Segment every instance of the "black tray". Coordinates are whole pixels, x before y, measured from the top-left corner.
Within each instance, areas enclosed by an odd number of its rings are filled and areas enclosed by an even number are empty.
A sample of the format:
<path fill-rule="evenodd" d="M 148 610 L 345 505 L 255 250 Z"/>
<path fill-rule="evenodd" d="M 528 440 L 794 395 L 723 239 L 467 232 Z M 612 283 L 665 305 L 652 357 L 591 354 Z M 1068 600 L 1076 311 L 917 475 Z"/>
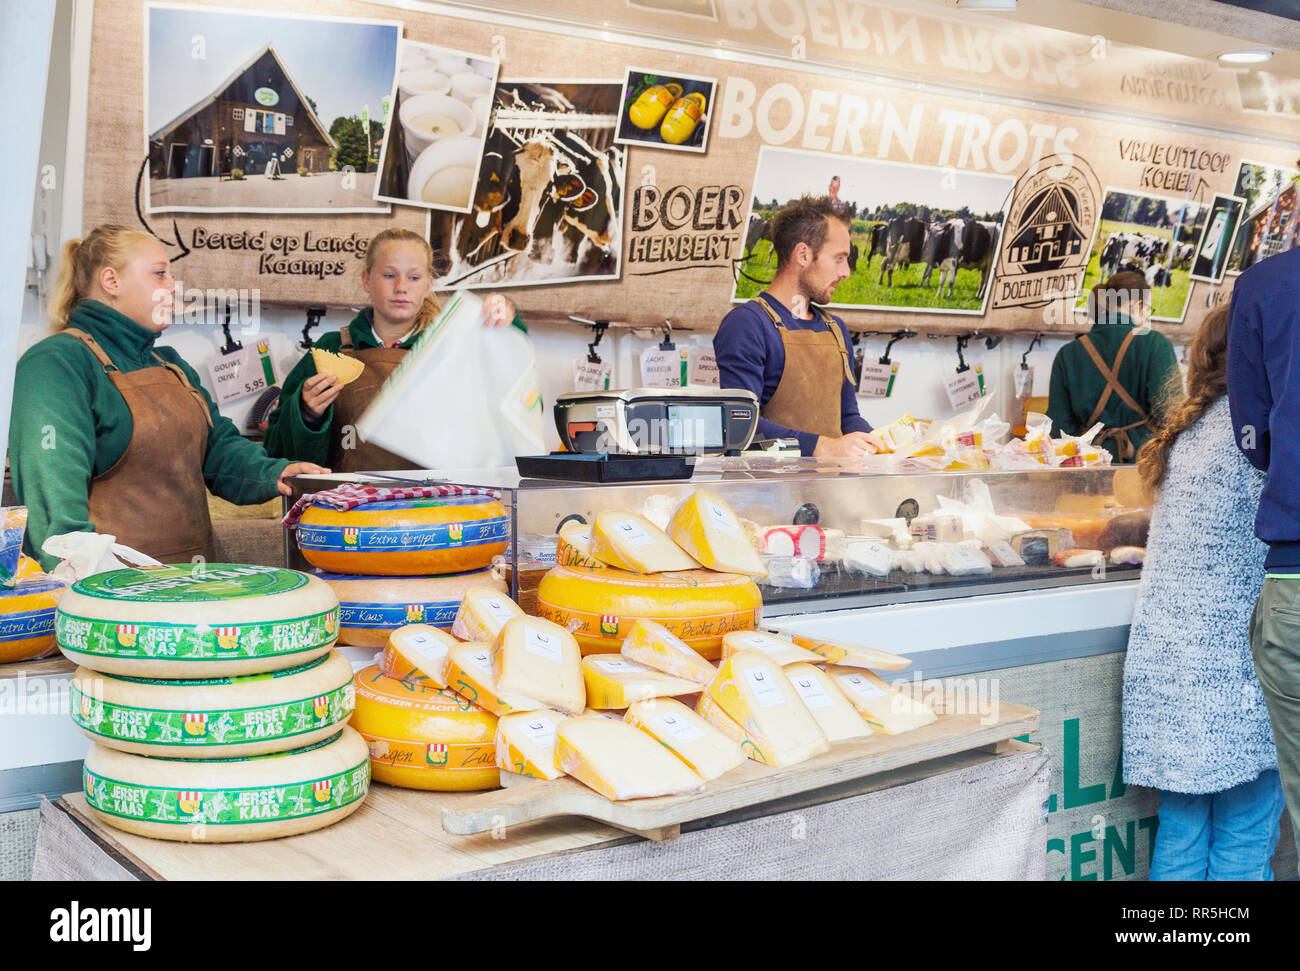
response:
<path fill-rule="evenodd" d="M 516 456 L 516 464 L 519 474 L 526 477 L 572 481 L 606 483 L 690 479 L 696 457 L 692 455 L 662 455 L 586 454 L 561 452 L 540 456 Z"/>

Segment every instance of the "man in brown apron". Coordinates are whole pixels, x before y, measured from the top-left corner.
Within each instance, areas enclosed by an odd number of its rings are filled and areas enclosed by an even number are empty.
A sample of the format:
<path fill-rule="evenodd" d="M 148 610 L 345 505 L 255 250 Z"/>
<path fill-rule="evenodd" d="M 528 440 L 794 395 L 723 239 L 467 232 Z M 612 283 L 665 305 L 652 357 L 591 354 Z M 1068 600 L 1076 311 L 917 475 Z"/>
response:
<path fill-rule="evenodd" d="M 772 220 L 772 238 L 778 261 L 776 276 L 764 294 L 728 312 L 713 339 L 722 388 L 742 388 L 755 393 L 761 403 L 757 438 L 797 438 L 804 456 L 855 458 L 878 450 L 880 444 L 859 412 L 847 330 L 842 322 L 815 305 L 829 303 L 836 286 L 849 275 L 849 223 L 830 198 L 804 198 L 785 206 Z"/>

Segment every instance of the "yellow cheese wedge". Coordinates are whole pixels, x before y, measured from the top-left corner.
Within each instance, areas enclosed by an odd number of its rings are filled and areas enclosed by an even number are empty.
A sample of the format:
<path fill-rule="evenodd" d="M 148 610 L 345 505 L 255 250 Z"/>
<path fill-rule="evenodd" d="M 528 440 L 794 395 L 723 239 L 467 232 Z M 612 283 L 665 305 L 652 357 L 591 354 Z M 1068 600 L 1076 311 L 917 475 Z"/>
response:
<path fill-rule="evenodd" d="M 716 728 L 738 745 L 747 758 L 768 765 L 772 764 L 760 745 L 744 728 L 721 709 L 717 702 L 705 692 L 699 696 L 695 709 L 696 713 L 708 723 Z"/>
<path fill-rule="evenodd" d="M 515 711 L 529 711 L 547 707 L 543 702 L 519 694 L 506 692 L 499 689 L 492 671 L 491 656 L 491 645 L 480 643 L 461 644 L 449 651 L 445 676 L 447 687 L 476 705 L 499 716 L 505 715 Z"/>
<path fill-rule="evenodd" d="M 719 777 L 744 763 L 747 758 L 738 743 L 683 704 L 670 698 L 657 698 L 638 702 L 629 707 L 624 717 L 626 722 L 642 730 L 671 750 L 683 761 L 707 781 Z"/>
<path fill-rule="evenodd" d="M 621 647 L 622 656 L 668 674 L 704 685 L 711 681 L 716 671 L 715 667 L 687 644 L 660 624 L 651 620 L 638 619 L 633 624 Z"/>
<path fill-rule="evenodd" d="M 556 563 L 562 565 L 571 565 L 591 567 L 602 567 L 607 566 L 591 555 L 591 525 L 571 521 L 561 528 L 557 540 Z"/>
<path fill-rule="evenodd" d="M 794 643 L 811 651 L 819 656 L 819 662 L 826 662 L 848 667 L 869 668 L 880 670 L 899 670 L 907 667 L 913 662 L 908 658 L 866 647 L 822 639 L 791 632 L 790 636 Z"/>
<path fill-rule="evenodd" d="M 747 538 L 739 518 L 721 498 L 707 490 L 700 489 L 687 498 L 677 509 L 669 523 L 667 531 L 670 538 L 704 567 L 724 572 L 754 576 L 767 576 L 767 571 L 756 551 Z"/>
<path fill-rule="evenodd" d="M 451 635 L 463 641 L 476 641 L 493 642 L 506 623 L 515 617 L 523 615 L 523 611 L 506 595 L 498 590 L 483 585 L 467 589 L 451 627 Z"/>
<path fill-rule="evenodd" d="M 868 670 L 829 665 L 826 672 L 873 729 L 888 735 L 895 735 L 936 722 L 938 718 L 928 706 L 899 691 Z"/>
<path fill-rule="evenodd" d="M 518 712 L 500 718 L 497 724 L 495 743 L 496 764 L 501 770 L 527 776 L 549 780 L 561 777 L 565 773 L 555 764 L 556 729 L 564 717 L 548 711 Z"/>
<path fill-rule="evenodd" d="M 446 668 L 449 650 L 460 645 L 456 639 L 441 629 L 424 624 L 411 624 L 396 629 L 391 635 L 381 658 L 380 668 L 384 676 L 405 681 L 430 683 L 439 688 L 446 688 Z"/>
<path fill-rule="evenodd" d="M 641 574 L 697 569 L 700 565 L 648 519 L 633 513 L 607 510 L 597 514 L 592 525 L 590 554 L 596 559 L 610 566 Z"/>
<path fill-rule="evenodd" d="M 616 801 L 659 796 L 696 793 L 704 789 L 704 779 L 668 749 L 644 732 L 623 722 L 599 717 L 578 717 L 565 720 L 557 726 L 556 762 L 561 769 L 608 799 Z"/>
<path fill-rule="evenodd" d="M 519 694 L 541 701 L 544 705 L 578 716 L 586 705 L 581 651 L 575 638 L 563 628 L 549 621 L 534 617 L 518 616 L 504 625 L 494 643 L 491 654 L 492 671 L 500 691 Z"/>
<path fill-rule="evenodd" d="M 345 385 L 350 383 L 360 376 L 364 370 L 363 362 L 355 358 L 343 356 L 317 347 L 312 347 L 312 357 L 317 373 L 333 375 L 339 379 L 340 384 Z"/>
<path fill-rule="evenodd" d="M 805 663 L 796 663 L 784 667 L 783 672 L 790 681 L 799 696 L 829 740 L 833 743 L 853 738 L 863 737 L 873 733 L 871 728 L 829 676 L 821 668 Z"/>
<path fill-rule="evenodd" d="M 724 660 L 741 650 L 752 650 L 761 652 L 780 666 L 801 662 L 814 663 L 822 663 L 823 659 L 816 654 L 781 637 L 757 631 L 733 631 L 723 636 L 723 651 L 722 656 Z"/>
<path fill-rule="evenodd" d="M 601 654 L 584 657 L 581 662 L 588 704 L 594 709 L 624 709 L 635 702 L 649 698 L 693 694 L 700 691 L 700 684 L 667 674 L 617 654 Z"/>
<path fill-rule="evenodd" d="M 706 691 L 733 720 L 741 725 L 762 751 L 766 762 L 777 767 L 793 765 L 830 749 L 829 741 L 778 664 L 760 652 L 747 650 L 737 652 L 722 661 L 716 674 Z"/>

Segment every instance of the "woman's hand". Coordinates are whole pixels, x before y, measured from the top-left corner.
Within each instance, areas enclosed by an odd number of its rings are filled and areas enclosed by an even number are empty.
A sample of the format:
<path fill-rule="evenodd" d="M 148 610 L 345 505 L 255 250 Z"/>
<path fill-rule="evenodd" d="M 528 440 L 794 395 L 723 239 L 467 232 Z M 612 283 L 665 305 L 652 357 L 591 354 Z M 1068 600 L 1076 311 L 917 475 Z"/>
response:
<path fill-rule="evenodd" d="M 338 396 L 343 386 L 333 374 L 315 374 L 305 381 L 301 390 L 301 403 L 304 414 L 314 422 L 321 422 L 325 412 Z"/>
<path fill-rule="evenodd" d="M 504 295 L 494 293 L 487 297 L 483 302 L 484 318 L 483 323 L 485 327 L 508 326 L 513 322 L 517 312 L 515 305 Z"/>
<path fill-rule="evenodd" d="M 287 465 L 277 478 L 277 491 L 284 496 L 289 496 L 293 494 L 293 488 L 288 480 L 296 475 L 305 474 L 329 474 L 332 470 L 309 462 L 298 462 Z"/>

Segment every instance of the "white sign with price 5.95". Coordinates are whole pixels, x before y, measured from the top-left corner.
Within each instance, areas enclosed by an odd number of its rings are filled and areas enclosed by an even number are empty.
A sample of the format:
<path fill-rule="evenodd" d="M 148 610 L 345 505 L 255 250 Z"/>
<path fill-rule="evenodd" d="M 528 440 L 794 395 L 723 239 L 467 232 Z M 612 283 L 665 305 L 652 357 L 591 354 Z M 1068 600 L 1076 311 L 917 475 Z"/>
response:
<path fill-rule="evenodd" d="M 218 405 L 240 398 L 259 393 L 276 382 L 274 365 L 267 353 L 266 345 L 260 344 L 226 354 L 220 354 L 207 362 L 208 377 L 213 391 L 213 398 Z"/>

